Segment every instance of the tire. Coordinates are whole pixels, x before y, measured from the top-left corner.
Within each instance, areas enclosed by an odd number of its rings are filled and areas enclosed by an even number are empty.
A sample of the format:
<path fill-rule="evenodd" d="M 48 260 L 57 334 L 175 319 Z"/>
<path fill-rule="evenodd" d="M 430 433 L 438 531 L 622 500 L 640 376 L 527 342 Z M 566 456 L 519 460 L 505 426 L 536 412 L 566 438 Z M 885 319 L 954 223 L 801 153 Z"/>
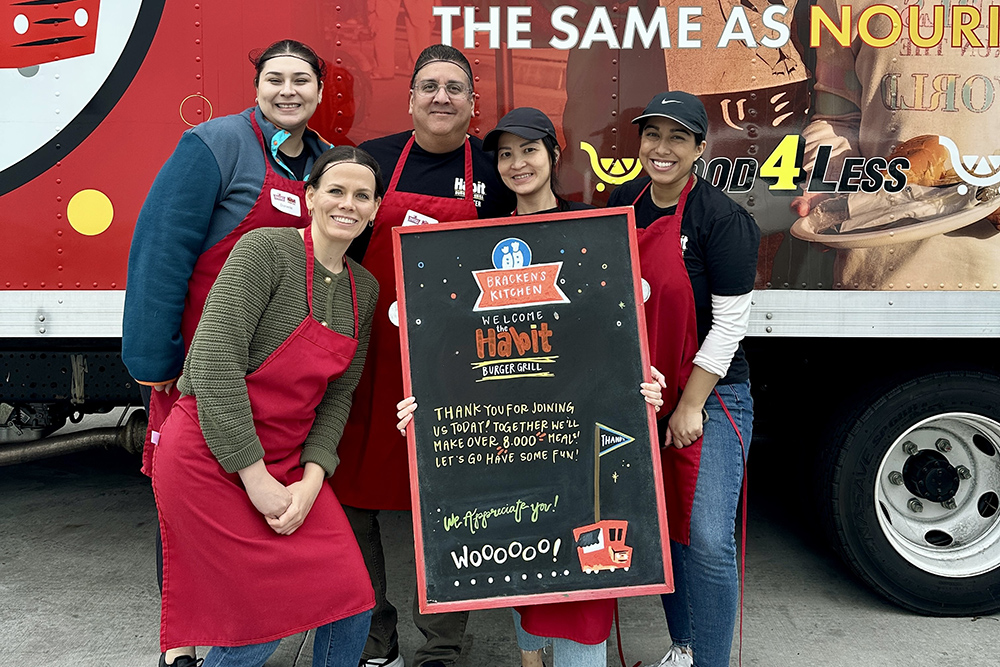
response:
<path fill-rule="evenodd" d="M 1000 608 L 1000 376 L 974 372 L 948 372 L 925 375 L 898 385 L 842 421 L 823 457 L 823 515 L 835 547 L 854 572 L 878 593 L 899 606 L 925 615 L 960 616 L 990 614 Z"/>

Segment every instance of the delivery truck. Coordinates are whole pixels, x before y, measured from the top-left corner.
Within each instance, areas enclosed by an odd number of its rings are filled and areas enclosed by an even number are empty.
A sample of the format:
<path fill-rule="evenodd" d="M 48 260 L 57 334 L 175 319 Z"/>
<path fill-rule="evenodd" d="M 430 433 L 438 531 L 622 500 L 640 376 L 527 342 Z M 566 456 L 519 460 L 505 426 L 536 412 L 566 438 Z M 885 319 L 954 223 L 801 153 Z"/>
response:
<path fill-rule="evenodd" d="M 268 1 L 64 0 L 57 2 L 5 2 L 0 10 L 0 133 L 0 463 L 11 463 L 108 442 L 138 448 L 144 427 L 141 409 L 121 428 L 52 436 L 64 423 L 139 402 L 137 387 L 121 362 L 121 320 L 128 253 L 136 218 L 151 182 L 185 129 L 255 104 L 248 52 L 287 36 L 312 45 L 329 64 L 323 101 L 310 125 L 334 144 L 359 142 L 410 127 L 406 109 L 413 58 L 422 47 L 439 40 L 464 50 L 475 69 L 476 109 L 469 133 L 482 138 L 510 108 L 534 105 L 554 120 L 564 152 L 557 176 L 564 196 L 601 205 L 616 186 L 638 176 L 636 116 L 655 93 L 673 88 L 698 94 L 710 114 L 708 145 L 696 173 L 724 190 L 752 214 L 763 232 L 747 351 L 752 370 L 758 434 L 791 443 L 785 477 L 789 506 L 807 504 L 806 490 L 819 497 L 814 515 L 854 573 L 887 599 L 915 612 L 937 615 L 985 614 L 1000 610 L 1000 238 L 997 228 L 1000 172 L 1000 9 L 994 0 L 845 4 L 839 1 L 571 0 L 375 0 Z M 797 465 L 802 453 L 816 454 L 816 465 Z"/>

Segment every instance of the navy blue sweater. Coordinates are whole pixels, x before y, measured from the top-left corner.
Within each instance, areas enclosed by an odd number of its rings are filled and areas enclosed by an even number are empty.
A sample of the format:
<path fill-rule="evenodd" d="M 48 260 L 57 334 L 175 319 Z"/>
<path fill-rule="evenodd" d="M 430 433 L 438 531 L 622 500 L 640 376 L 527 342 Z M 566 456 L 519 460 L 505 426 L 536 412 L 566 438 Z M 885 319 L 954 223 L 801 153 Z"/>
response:
<path fill-rule="evenodd" d="M 123 322 L 123 360 L 132 376 L 141 382 L 164 382 L 181 375 L 185 346 L 179 331 L 188 281 L 199 256 L 236 228 L 249 212 L 260 193 L 266 172 L 265 159 L 280 176 L 295 177 L 278 159 L 276 146 L 269 155 L 262 150 L 252 126 L 251 108 L 239 114 L 211 120 L 184 132 L 176 149 L 158 173 L 138 217 L 130 251 Z M 303 139 L 309 157 L 305 172 L 328 145 L 308 129 Z M 255 115 L 268 146 L 276 136 L 280 144 L 288 133 L 269 123 L 258 109 Z"/>

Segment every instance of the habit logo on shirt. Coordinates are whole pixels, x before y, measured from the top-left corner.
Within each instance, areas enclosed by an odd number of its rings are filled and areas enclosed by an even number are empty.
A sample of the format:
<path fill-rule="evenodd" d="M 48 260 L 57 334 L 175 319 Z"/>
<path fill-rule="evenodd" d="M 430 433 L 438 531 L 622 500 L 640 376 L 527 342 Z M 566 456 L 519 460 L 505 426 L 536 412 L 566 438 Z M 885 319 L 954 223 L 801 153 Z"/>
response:
<path fill-rule="evenodd" d="M 476 206 L 481 207 L 485 194 L 486 184 L 481 181 L 475 181 L 473 187 L 473 198 Z M 456 177 L 454 183 L 454 194 L 455 198 L 465 198 L 465 182 L 464 178 Z"/>
<path fill-rule="evenodd" d="M 686 251 L 687 246 L 688 242 L 688 238 L 687 236 L 682 234 L 680 237 L 680 241 L 682 250 L 682 253 Z"/>

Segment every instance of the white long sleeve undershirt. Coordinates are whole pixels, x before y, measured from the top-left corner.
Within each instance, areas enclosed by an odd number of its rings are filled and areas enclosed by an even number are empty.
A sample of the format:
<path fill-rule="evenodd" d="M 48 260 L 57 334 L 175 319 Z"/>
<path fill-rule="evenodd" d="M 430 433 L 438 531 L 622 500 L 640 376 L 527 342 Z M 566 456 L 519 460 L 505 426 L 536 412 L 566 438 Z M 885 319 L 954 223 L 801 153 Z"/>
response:
<path fill-rule="evenodd" d="M 709 331 L 694 359 L 694 363 L 706 371 L 719 376 L 721 378 L 725 377 L 740 342 L 747 332 L 752 298 L 752 292 L 740 295 L 726 296 L 712 295 L 712 323 Z"/>

